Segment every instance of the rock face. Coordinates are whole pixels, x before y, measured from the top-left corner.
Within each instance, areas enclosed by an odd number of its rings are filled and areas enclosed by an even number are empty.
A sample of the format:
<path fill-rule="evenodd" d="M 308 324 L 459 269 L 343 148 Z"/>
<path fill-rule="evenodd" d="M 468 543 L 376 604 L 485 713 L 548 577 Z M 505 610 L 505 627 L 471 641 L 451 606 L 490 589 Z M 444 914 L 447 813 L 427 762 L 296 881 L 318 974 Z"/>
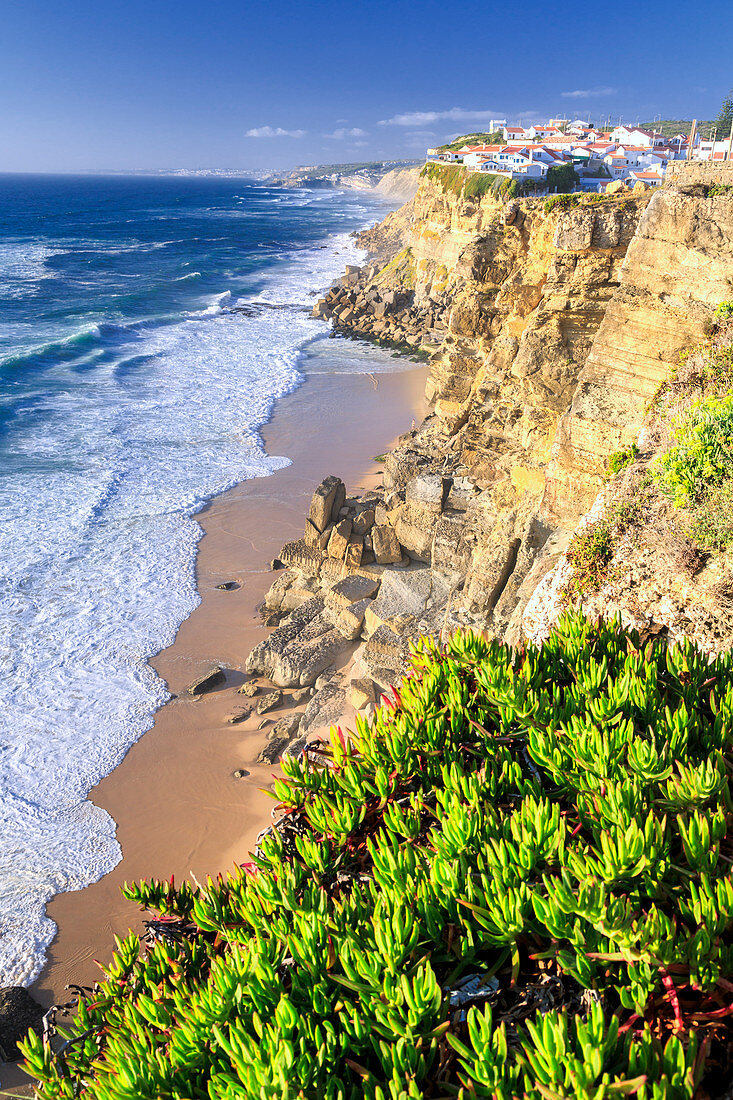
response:
<path fill-rule="evenodd" d="M 706 332 L 717 304 L 730 298 L 733 267 L 733 198 L 729 193 L 706 198 L 683 173 L 677 186 L 658 189 L 647 207 L 626 255 L 622 281 L 610 302 L 582 371 L 570 407 L 561 418 L 553 445 L 543 509 L 550 520 L 578 519 L 591 505 L 602 483 L 604 460 L 609 453 L 633 442 L 640 433 L 647 405 L 679 359 L 680 353 L 694 346 Z"/>
<path fill-rule="evenodd" d="M 277 629 L 253 652 L 248 669 L 269 676 L 280 686 L 313 684 L 321 673 L 355 652 L 354 682 L 368 681 L 382 690 L 400 681 L 408 665 L 413 640 L 468 626 L 517 643 L 531 632 L 528 601 L 545 620 L 544 592 L 552 590 L 573 532 L 602 487 L 607 456 L 636 439 L 651 397 L 685 350 L 706 336 L 717 304 L 733 295 L 733 166 L 714 168 L 715 180 L 698 179 L 696 166 L 675 168 L 662 190 L 576 197 L 568 209 L 545 209 L 541 198 L 503 204 L 490 195 L 470 200 L 438 182 L 423 178 L 414 200 L 360 237 L 373 258 L 361 271 L 349 270 L 316 308 L 343 332 L 431 350 L 426 392 L 432 410 L 420 426 L 405 434 L 384 461 L 383 484 L 359 500 L 349 499 L 338 477 L 328 477 L 315 492 L 304 539 L 285 545 L 279 557 L 287 568 L 267 598 L 283 618 Z M 680 624 L 684 599 L 700 592 L 674 576 L 655 610 L 653 576 L 660 565 L 652 545 L 643 565 L 633 547 L 626 574 L 649 578 L 645 615 Z M 724 635 L 723 612 L 696 618 L 696 637 Z M 353 695 L 365 705 L 361 687 Z"/>

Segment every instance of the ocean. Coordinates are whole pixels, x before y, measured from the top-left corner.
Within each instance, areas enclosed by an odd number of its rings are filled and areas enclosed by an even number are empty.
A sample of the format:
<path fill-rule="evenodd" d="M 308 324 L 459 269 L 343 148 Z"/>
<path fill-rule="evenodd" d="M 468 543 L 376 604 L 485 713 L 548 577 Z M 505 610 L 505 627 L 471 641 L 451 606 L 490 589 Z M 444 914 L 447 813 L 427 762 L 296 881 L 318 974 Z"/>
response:
<path fill-rule="evenodd" d="M 207 500 L 243 479 L 271 474 L 289 459 L 264 453 L 259 434 L 277 399 L 301 383 L 311 363 L 320 371 L 386 371 L 400 368 L 389 352 L 331 336 L 328 326 L 307 314 L 318 292 L 359 255 L 349 233 L 382 216 L 388 207 L 359 192 L 275 189 L 240 179 L 0 176 L 0 985 L 28 984 L 39 975 L 55 927 L 45 914 L 45 903 L 57 892 L 82 888 L 112 868 L 120 858 L 113 819 L 86 798 L 90 789 L 116 766 L 132 743 L 148 729 L 167 691 L 147 660 L 173 641 L 177 628 L 198 603 L 194 560 L 201 530 L 194 516 Z"/>

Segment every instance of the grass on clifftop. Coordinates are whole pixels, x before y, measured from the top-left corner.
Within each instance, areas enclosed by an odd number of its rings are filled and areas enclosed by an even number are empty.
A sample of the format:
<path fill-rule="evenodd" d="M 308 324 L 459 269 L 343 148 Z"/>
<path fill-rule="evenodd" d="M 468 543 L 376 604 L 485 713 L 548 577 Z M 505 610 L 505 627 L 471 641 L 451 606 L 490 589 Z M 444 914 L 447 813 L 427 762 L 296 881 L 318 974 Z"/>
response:
<path fill-rule="evenodd" d="M 517 197 L 521 191 L 519 182 L 508 177 L 483 172 L 471 173 L 460 165 L 429 163 L 422 168 L 421 176 L 438 184 L 445 190 L 467 199 L 480 199 L 483 195 L 492 194 L 501 199 Z"/>
<path fill-rule="evenodd" d="M 455 635 L 444 648 L 422 642 L 400 696 L 346 742 L 338 732 L 315 756 L 286 760 L 275 788 L 283 816 L 251 863 L 202 887 L 154 882 L 126 888 L 126 895 L 159 915 L 149 923 L 144 950 L 133 935 L 120 942 L 103 984 L 80 1003 L 74 1022 L 50 1047 L 32 1036 L 24 1047 L 41 1098 L 93 1097 L 102 1100 L 297 1100 L 415 1100 L 420 1097 L 548 1100 L 634 1097 L 659 1100 L 722 1096 L 733 1071 L 733 801 L 733 655 L 709 664 L 689 643 L 670 650 L 657 640 L 644 645 L 636 634 L 566 614 L 542 649 L 515 651 L 473 635 Z"/>

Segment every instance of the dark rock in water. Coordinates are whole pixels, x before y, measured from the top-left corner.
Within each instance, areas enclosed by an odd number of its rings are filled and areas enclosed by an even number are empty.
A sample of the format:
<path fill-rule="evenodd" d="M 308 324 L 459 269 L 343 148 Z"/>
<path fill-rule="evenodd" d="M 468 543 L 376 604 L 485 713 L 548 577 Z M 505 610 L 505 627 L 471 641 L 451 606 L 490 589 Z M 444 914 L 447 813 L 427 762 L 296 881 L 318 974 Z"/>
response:
<path fill-rule="evenodd" d="M 25 1037 L 29 1029 L 40 1030 L 44 1010 L 30 995 L 25 988 L 18 986 L 0 988 L 0 1058 L 8 1062 L 18 1060 L 21 1055 L 17 1048 L 17 1042 Z"/>
<path fill-rule="evenodd" d="M 277 571 L 285 568 L 284 563 L 278 558 L 273 558 L 270 563 L 270 569 L 273 571 Z"/>
<path fill-rule="evenodd" d="M 247 769 L 238 769 L 233 772 L 233 777 L 237 779 L 241 779 L 246 778 L 251 774 Z"/>
<path fill-rule="evenodd" d="M 233 590 L 238 588 L 240 586 L 234 581 L 228 581 L 223 583 L 216 585 L 216 589 L 220 590 L 229 591 Z"/>
<path fill-rule="evenodd" d="M 225 681 L 225 672 L 220 666 L 216 666 L 204 675 L 192 683 L 187 689 L 189 695 L 198 695 L 209 691 Z"/>

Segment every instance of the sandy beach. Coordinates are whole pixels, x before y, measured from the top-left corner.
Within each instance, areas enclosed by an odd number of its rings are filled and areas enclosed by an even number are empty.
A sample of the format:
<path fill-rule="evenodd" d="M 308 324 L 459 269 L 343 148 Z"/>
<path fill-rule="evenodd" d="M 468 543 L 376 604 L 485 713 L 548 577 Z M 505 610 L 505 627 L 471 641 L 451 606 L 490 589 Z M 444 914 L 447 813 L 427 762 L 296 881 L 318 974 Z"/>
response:
<path fill-rule="evenodd" d="M 256 712 L 245 722 L 229 726 L 225 718 L 249 699 L 237 694 L 248 652 L 265 633 L 257 609 L 274 577 L 268 565 L 285 541 L 300 535 L 313 487 L 328 473 L 338 473 L 351 490 L 364 490 L 380 479 L 381 466 L 373 459 L 423 415 L 424 366 L 373 377 L 365 374 L 314 374 L 280 403 L 262 433 L 267 452 L 292 458 L 292 464 L 271 476 L 244 482 L 216 499 L 197 516 L 204 530 L 196 561 L 201 604 L 181 626 L 173 645 L 159 654 L 153 663 L 175 697 L 157 712 L 154 728 L 132 747 L 119 767 L 91 791 L 90 798 L 113 816 L 124 858 L 110 874 L 84 890 L 58 895 L 47 908 L 58 929 L 45 969 L 31 991 L 44 1006 L 64 1000 L 66 983 L 91 984 L 100 975 L 95 959 L 105 962 L 111 955 L 113 935 L 142 929 L 140 912 L 120 896 L 121 883 L 141 878 L 195 875 L 200 880 L 245 859 L 259 831 L 269 823 L 273 800 L 262 791 L 270 782 L 272 769 L 254 763 L 268 734 Z M 226 684 L 194 700 L 184 691 L 188 684 L 215 663 L 227 669 Z M 233 580 L 237 587 L 229 591 L 217 590 L 216 585 Z M 250 772 L 246 779 L 233 778 L 236 768 Z M 269 726 L 280 715 L 267 715 Z"/>

